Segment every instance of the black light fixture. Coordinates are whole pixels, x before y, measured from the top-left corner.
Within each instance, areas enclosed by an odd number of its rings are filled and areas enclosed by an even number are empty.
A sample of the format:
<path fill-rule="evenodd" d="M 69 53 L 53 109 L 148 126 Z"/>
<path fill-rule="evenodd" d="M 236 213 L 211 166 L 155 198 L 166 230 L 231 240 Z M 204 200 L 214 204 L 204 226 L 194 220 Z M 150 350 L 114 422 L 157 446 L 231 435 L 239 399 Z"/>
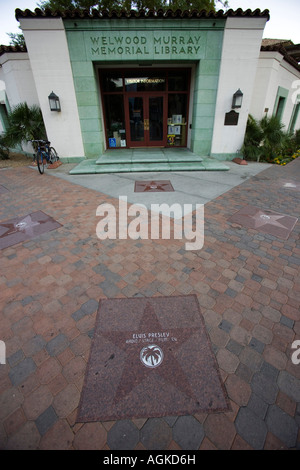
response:
<path fill-rule="evenodd" d="M 243 99 L 243 94 L 240 89 L 238 89 L 233 96 L 232 105 L 232 109 L 234 109 L 241 108 Z"/>
<path fill-rule="evenodd" d="M 60 102 L 59 97 L 52 91 L 48 97 L 49 101 L 50 109 L 52 111 L 61 111 Z"/>

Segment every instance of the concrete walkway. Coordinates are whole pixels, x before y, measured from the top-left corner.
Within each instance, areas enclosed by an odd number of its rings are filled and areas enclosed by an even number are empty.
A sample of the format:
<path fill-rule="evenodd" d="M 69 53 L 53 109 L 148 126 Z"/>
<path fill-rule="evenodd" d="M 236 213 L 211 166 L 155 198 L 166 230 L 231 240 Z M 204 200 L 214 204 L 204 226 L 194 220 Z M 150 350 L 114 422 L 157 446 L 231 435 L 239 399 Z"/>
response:
<path fill-rule="evenodd" d="M 0 171 L 0 183 L 9 191 L 1 193 L 0 222 L 41 209 L 62 224 L 61 228 L 0 251 L 0 339 L 6 343 L 6 364 L 0 365 L 0 449 L 180 450 L 229 449 L 294 449 L 300 447 L 299 425 L 300 403 L 300 366 L 292 362 L 293 342 L 300 339 L 300 251 L 298 246 L 300 227 L 299 220 L 286 241 L 256 229 L 248 229 L 227 220 L 236 212 L 247 204 L 299 218 L 300 159 L 284 167 L 253 164 L 242 166 L 231 164 L 228 172 L 175 173 L 82 176 L 68 175 L 68 165 L 63 165 L 56 170 L 49 170 L 42 176 L 30 168 Z M 196 294 L 231 407 L 229 412 L 155 418 L 143 418 L 104 422 L 76 423 L 76 417 L 91 345 L 99 299 L 117 297 L 186 295 Z M 96 235 L 96 209 L 100 203 L 109 202 L 117 206 L 119 195 L 128 195 L 128 201 L 148 204 L 152 202 L 205 203 L 205 244 L 200 251 L 185 251 L 183 240 L 99 240 Z M 175 193 L 133 193 L 133 182 L 137 179 L 171 179 Z"/>
<path fill-rule="evenodd" d="M 48 173 L 84 187 L 97 191 L 115 198 L 122 196 L 126 196 L 129 203 L 137 203 L 144 204 L 149 210 L 154 203 L 160 204 L 165 203 L 171 205 L 175 203 L 184 204 L 205 204 L 259 173 L 271 165 L 251 162 L 247 165 L 239 165 L 229 161 L 224 162 L 230 171 L 191 171 L 124 173 L 102 174 L 74 175 L 68 173 L 75 166 L 72 164 L 65 164 L 57 168 L 54 173 L 48 170 Z M 134 193 L 134 181 L 153 181 L 170 180 L 174 188 L 174 192 L 164 192 Z"/>

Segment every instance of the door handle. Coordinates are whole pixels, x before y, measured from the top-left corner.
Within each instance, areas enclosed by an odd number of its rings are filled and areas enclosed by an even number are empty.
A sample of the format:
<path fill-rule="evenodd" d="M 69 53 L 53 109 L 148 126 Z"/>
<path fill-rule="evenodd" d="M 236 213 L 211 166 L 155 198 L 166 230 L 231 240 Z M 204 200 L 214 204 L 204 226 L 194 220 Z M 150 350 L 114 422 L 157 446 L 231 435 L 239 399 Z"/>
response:
<path fill-rule="evenodd" d="M 144 130 L 149 130 L 149 119 L 144 119 Z"/>

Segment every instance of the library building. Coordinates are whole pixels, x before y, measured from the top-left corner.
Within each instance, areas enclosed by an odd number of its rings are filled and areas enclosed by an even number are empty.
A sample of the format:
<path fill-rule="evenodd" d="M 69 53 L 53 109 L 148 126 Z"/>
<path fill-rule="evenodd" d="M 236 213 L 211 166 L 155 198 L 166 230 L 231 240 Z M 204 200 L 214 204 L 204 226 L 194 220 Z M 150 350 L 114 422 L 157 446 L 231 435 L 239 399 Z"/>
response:
<path fill-rule="evenodd" d="M 203 11 L 135 11 L 120 13 L 94 10 L 90 13 L 86 11 L 17 10 L 16 15 L 25 38 L 26 47 L 0 46 L 0 132 L 5 130 L 5 114 L 17 104 L 26 101 L 29 105 L 36 104 L 41 108 L 48 138 L 57 150 L 62 161 L 82 163 L 103 158 L 122 163 L 122 155 L 140 155 L 140 164 L 147 155 L 161 155 L 161 165 L 165 156 L 172 151 L 183 161 L 187 158 L 195 164 L 203 158 L 218 162 L 232 159 L 238 155 L 243 144 L 248 114 L 260 119 L 264 116 L 278 115 L 287 129 L 294 131 L 300 128 L 300 87 L 295 85 L 300 80 L 299 47 L 288 40 L 263 40 L 264 27 L 270 19 L 269 10 Z"/>

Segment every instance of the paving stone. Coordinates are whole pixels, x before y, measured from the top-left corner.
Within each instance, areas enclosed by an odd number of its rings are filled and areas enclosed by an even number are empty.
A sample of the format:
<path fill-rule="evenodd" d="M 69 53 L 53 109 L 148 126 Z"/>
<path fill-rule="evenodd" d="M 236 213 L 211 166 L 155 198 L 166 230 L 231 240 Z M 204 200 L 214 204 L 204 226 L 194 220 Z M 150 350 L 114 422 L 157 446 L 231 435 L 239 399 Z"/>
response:
<path fill-rule="evenodd" d="M 32 358 L 25 358 L 14 367 L 11 368 L 9 372 L 9 376 L 13 386 L 15 386 L 19 385 L 27 379 L 36 369 L 36 365 Z"/>
<path fill-rule="evenodd" d="M 234 373 L 238 366 L 239 362 L 238 358 L 228 350 L 226 349 L 222 349 L 218 351 L 217 356 L 217 360 L 220 368 L 229 373 Z"/>
<path fill-rule="evenodd" d="M 204 422 L 204 426 L 205 434 L 216 447 L 219 450 L 226 450 L 230 449 L 233 443 L 236 433 L 235 424 L 223 413 L 217 413 L 215 414 L 209 414 Z"/>
<path fill-rule="evenodd" d="M 231 323 L 226 320 L 221 320 L 223 321 L 219 324 L 219 328 L 223 330 L 228 333 L 230 332 L 233 326 Z"/>
<path fill-rule="evenodd" d="M 238 356 L 240 356 L 239 355 L 243 349 L 243 346 L 236 341 L 232 339 L 230 339 L 227 344 L 226 347 L 229 351 Z"/>
<path fill-rule="evenodd" d="M 285 317 L 283 314 L 280 319 L 280 323 L 281 323 L 289 328 L 293 328 L 295 323 L 294 320 L 289 319 L 291 318 Z"/>
<path fill-rule="evenodd" d="M 106 295 L 108 298 L 112 298 L 117 296 L 120 292 L 120 291 L 116 286 L 115 284 L 108 280 L 105 280 L 99 284 L 99 286 L 102 290 L 105 296 Z"/>
<path fill-rule="evenodd" d="M 116 283 L 122 280 L 122 277 L 118 274 L 113 272 L 104 265 L 101 264 L 96 266 L 93 269 L 96 273 L 101 274 L 105 277 L 106 281 L 108 281 L 112 283 Z"/>
<path fill-rule="evenodd" d="M 296 415 L 295 416 L 295 420 L 298 425 L 299 429 L 300 427 L 300 401 L 297 405 Z"/>
<path fill-rule="evenodd" d="M 229 296 L 230 297 L 235 298 L 237 296 L 237 292 L 234 290 L 230 288 L 227 288 L 225 292 L 225 294 Z"/>
<path fill-rule="evenodd" d="M 266 421 L 269 431 L 279 438 L 288 448 L 294 448 L 296 444 L 298 432 L 298 427 L 294 419 L 286 413 L 280 408 L 276 405 L 271 405 L 268 410 Z"/>
<path fill-rule="evenodd" d="M 35 421 L 36 426 L 38 430 L 42 437 L 50 428 L 51 428 L 58 419 L 58 418 L 52 406 L 49 406 Z"/>
<path fill-rule="evenodd" d="M 49 389 L 46 385 L 41 385 L 34 389 L 31 394 L 28 394 L 25 398 L 23 405 L 23 409 L 28 419 L 36 420 L 40 414 L 42 414 L 51 404 L 53 398 L 52 394 Z"/>
<path fill-rule="evenodd" d="M 61 418 L 65 418 L 69 416 L 77 407 L 79 402 L 80 394 L 77 388 L 74 384 L 69 384 L 54 397 L 52 405 L 57 415 Z"/>
<path fill-rule="evenodd" d="M 173 426 L 178 418 L 178 416 L 168 416 L 164 417 L 164 419 L 170 427 L 174 427 Z"/>
<path fill-rule="evenodd" d="M 263 361 L 261 354 L 249 347 L 245 347 L 241 353 L 239 357 L 240 361 L 254 372 L 259 370 Z"/>
<path fill-rule="evenodd" d="M 251 394 L 251 388 L 249 384 L 236 374 L 232 374 L 228 376 L 228 377 L 225 383 L 227 392 L 230 399 L 240 406 L 244 406 L 247 405 L 249 398 Z"/>
<path fill-rule="evenodd" d="M 239 363 L 239 365 L 235 373 L 238 376 L 243 380 L 248 383 L 250 383 L 252 379 L 254 373 L 250 368 L 245 365 L 241 363 Z"/>
<path fill-rule="evenodd" d="M 26 418 L 23 411 L 21 407 L 19 408 L 18 408 L 6 418 L 6 419 L 2 421 L 3 427 L 1 427 L 0 436 L 0 441 L 2 446 L 2 450 L 4 447 L 4 442 L 6 437 L 15 434 L 19 428 L 23 426 L 26 422 Z M 4 436 L 5 432 L 6 436 Z"/>
<path fill-rule="evenodd" d="M 14 367 L 16 365 L 21 361 L 24 359 L 24 353 L 22 349 L 17 350 L 15 353 L 8 357 L 7 356 L 7 361 L 10 366 L 10 367 Z"/>
<path fill-rule="evenodd" d="M 107 437 L 107 433 L 104 427 L 101 423 L 85 423 L 76 434 L 74 441 L 74 445 L 75 449 L 80 450 L 99 450 L 103 449 L 106 443 Z"/>
<path fill-rule="evenodd" d="M 16 433 L 7 440 L 6 450 L 37 450 L 39 445 L 40 435 L 36 427 L 35 423 L 31 421 L 27 421 Z"/>
<path fill-rule="evenodd" d="M 167 449 L 172 439 L 172 430 L 164 419 L 160 418 L 149 418 L 143 427 L 140 431 L 140 440 L 141 442 L 147 450 L 160 450 Z"/>
<path fill-rule="evenodd" d="M 278 373 L 274 367 L 265 363 L 259 372 L 254 374 L 251 382 L 251 386 L 254 393 L 255 393 L 268 403 L 271 404 L 275 402 L 278 391 L 277 379 Z"/>
<path fill-rule="evenodd" d="M 111 450 L 133 450 L 136 446 L 139 440 L 139 431 L 137 427 L 129 420 L 120 420 L 115 423 L 108 433 L 107 440 L 108 445 Z"/>
<path fill-rule="evenodd" d="M 251 445 L 252 449 L 259 450 L 263 449 L 267 433 L 267 427 L 264 421 L 256 415 L 247 407 L 242 407 L 239 411 L 235 423 L 237 431 L 246 442 Z"/>
<path fill-rule="evenodd" d="M 45 339 L 40 335 L 36 335 L 26 343 L 23 345 L 23 349 L 24 353 L 28 356 L 32 356 L 37 353 L 43 349 L 46 343 Z"/>
<path fill-rule="evenodd" d="M 39 448 L 41 450 L 70 450 L 74 447 L 72 445 L 74 437 L 74 434 L 67 421 L 65 420 L 58 420 L 42 437 L 40 441 Z"/>
<path fill-rule="evenodd" d="M 48 342 L 46 346 L 46 349 L 50 356 L 56 356 L 66 349 L 68 347 L 69 343 L 68 339 L 64 334 L 60 333 L 55 337 Z"/>
<path fill-rule="evenodd" d="M 265 346 L 265 344 L 257 339 L 258 338 L 252 337 L 249 343 L 249 347 L 253 349 L 259 353 L 262 354 L 264 350 Z"/>
<path fill-rule="evenodd" d="M 94 313 L 96 312 L 98 308 L 99 302 L 93 299 L 91 299 L 81 305 L 80 309 L 73 313 L 72 316 L 75 321 L 77 321 L 84 317 L 85 315 L 89 315 Z"/>
<path fill-rule="evenodd" d="M 247 406 L 256 415 L 261 419 L 264 420 L 267 412 L 268 406 L 268 404 L 260 397 L 254 393 L 252 393 Z"/>
<path fill-rule="evenodd" d="M 27 297 L 23 298 L 22 303 L 23 306 L 25 306 L 30 303 L 34 300 L 32 296 L 25 296 Z"/>
<path fill-rule="evenodd" d="M 57 263 L 61 263 L 66 260 L 66 257 L 63 255 L 56 255 L 52 258 L 52 262 Z"/>
<path fill-rule="evenodd" d="M 246 325 L 246 320 L 243 320 L 239 325 L 233 326 L 230 332 L 230 337 L 242 345 L 246 345 L 248 344 L 251 337 L 250 333 L 244 328 L 241 325 Z"/>
<path fill-rule="evenodd" d="M 173 436 L 174 440 L 178 443 L 182 450 L 198 450 L 205 435 L 203 425 L 197 420 L 192 416 L 180 416 L 173 427 Z"/>
<path fill-rule="evenodd" d="M 279 374 L 278 379 L 278 383 L 279 389 L 298 403 L 300 402 L 300 392 L 299 379 L 298 379 L 286 371 L 281 371 Z"/>
<path fill-rule="evenodd" d="M 10 387 L 3 391 L 0 395 L 0 422 L 1 422 L 7 417 L 20 408 L 24 401 L 24 397 L 17 387 Z"/>

